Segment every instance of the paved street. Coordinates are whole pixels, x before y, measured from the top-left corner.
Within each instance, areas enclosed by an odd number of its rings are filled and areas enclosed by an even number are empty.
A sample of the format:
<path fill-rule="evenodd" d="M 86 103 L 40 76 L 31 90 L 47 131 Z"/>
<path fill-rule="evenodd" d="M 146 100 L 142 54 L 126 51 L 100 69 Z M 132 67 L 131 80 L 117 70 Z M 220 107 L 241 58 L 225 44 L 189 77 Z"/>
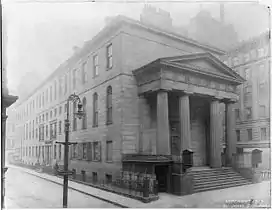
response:
<path fill-rule="evenodd" d="M 57 208 L 62 207 L 62 186 L 31 175 L 16 169 L 10 168 L 6 174 L 6 208 Z M 118 208 L 111 204 L 73 190 L 69 190 L 68 207 L 73 208 Z"/>

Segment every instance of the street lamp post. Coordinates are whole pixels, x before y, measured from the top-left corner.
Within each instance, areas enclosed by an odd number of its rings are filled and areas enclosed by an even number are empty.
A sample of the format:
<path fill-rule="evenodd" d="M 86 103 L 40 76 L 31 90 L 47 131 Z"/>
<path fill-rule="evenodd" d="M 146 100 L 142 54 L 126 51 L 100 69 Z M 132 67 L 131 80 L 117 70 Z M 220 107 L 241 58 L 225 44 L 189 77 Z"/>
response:
<path fill-rule="evenodd" d="M 67 117 L 65 121 L 65 142 L 55 142 L 64 145 L 64 167 L 63 171 L 59 171 L 59 175 L 63 175 L 63 208 L 67 208 L 68 194 L 68 176 L 71 175 L 72 175 L 72 171 L 69 171 L 68 168 L 69 148 L 69 145 L 73 144 L 77 144 L 69 142 L 69 128 L 70 124 L 69 119 L 69 103 L 70 101 L 74 102 L 78 102 L 78 110 L 76 113 L 72 113 L 75 114 L 80 120 L 84 114 L 82 110 L 82 105 L 79 96 L 74 93 L 69 96 L 67 100 L 67 108 L 66 113 L 67 111 Z"/>

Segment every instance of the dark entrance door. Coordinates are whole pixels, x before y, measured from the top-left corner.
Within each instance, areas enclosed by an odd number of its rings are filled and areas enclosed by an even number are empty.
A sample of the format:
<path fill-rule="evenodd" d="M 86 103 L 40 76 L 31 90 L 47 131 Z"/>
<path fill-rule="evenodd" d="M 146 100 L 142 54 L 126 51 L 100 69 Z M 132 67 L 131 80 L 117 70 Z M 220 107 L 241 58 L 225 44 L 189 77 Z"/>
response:
<path fill-rule="evenodd" d="M 155 166 L 155 172 L 158 183 L 158 188 L 159 192 L 166 192 L 167 190 L 167 180 L 168 170 L 168 166 L 166 165 L 159 165 Z"/>

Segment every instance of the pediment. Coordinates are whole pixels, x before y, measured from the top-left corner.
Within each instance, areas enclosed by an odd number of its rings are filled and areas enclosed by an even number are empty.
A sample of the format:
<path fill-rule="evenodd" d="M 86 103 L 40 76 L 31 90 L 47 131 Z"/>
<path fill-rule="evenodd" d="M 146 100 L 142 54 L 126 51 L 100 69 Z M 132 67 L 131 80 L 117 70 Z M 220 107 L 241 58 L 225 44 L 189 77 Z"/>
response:
<path fill-rule="evenodd" d="M 218 59 L 209 53 L 198 53 L 196 54 L 191 54 L 174 57 L 164 58 L 163 57 L 162 61 L 169 65 L 176 66 L 180 68 L 181 68 L 185 67 L 201 73 L 218 76 L 224 77 L 241 83 L 245 80 L 238 74 Z"/>

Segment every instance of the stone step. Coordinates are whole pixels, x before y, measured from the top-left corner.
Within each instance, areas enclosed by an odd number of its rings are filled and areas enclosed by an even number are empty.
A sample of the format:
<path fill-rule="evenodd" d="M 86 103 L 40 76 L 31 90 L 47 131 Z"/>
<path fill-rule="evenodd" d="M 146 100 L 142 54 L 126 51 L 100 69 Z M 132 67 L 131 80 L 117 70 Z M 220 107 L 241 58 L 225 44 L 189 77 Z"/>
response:
<path fill-rule="evenodd" d="M 192 176 L 196 179 L 205 178 L 217 177 L 221 176 L 230 177 L 238 177 L 236 176 L 240 177 L 241 176 L 237 173 L 225 173 L 227 174 L 221 173 L 217 173 L 219 174 L 207 174 L 203 175 L 199 174 L 197 175 L 195 174 Z"/>
<path fill-rule="evenodd" d="M 196 175 L 201 174 L 201 175 L 210 174 L 226 173 L 236 173 L 231 170 L 206 170 L 204 171 L 191 171 L 188 173 Z"/>
<path fill-rule="evenodd" d="M 206 182 L 198 183 L 195 185 L 194 189 L 206 187 L 204 186 L 211 186 L 224 185 L 228 185 L 234 183 L 248 183 L 248 181 L 244 179 L 240 179 L 238 180 L 228 180 L 222 181 L 224 180 L 213 182 L 208 182 L 208 179 Z"/>
<path fill-rule="evenodd" d="M 252 184 L 251 182 L 246 182 L 248 183 L 235 183 L 227 185 L 211 186 L 203 187 L 198 189 L 194 189 L 194 193 L 202 192 L 207 191 L 222 189 L 241 186 Z"/>
<path fill-rule="evenodd" d="M 211 179 L 212 178 L 208 179 L 194 179 L 195 181 L 195 183 L 212 182 L 226 181 L 241 180 L 246 180 L 242 177 L 236 176 L 238 177 L 215 177 Z"/>

